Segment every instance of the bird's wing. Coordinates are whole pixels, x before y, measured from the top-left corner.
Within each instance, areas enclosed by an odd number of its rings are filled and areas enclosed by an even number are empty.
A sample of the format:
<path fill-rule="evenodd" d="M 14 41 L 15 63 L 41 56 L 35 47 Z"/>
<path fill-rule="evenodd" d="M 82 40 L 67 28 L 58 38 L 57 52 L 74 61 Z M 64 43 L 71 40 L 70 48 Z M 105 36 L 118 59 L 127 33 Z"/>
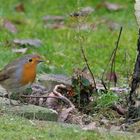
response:
<path fill-rule="evenodd" d="M 0 72 L 0 82 L 1 82 L 9 78 L 9 74 L 8 76 L 5 72 L 1 71 Z"/>
<path fill-rule="evenodd" d="M 140 0 L 135 0 L 135 6 L 134 4 L 135 12 L 135 17 L 136 15 L 137 22 L 139 26 L 140 29 Z"/>
<path fill-rule="evenodd" d="M 4 80 L 8 79 L 12 76 L 16 69 L 16 66 L 12 66 L 6 69 L 1 70 L 0 73 L 0 82 L 4 81 Z"/>

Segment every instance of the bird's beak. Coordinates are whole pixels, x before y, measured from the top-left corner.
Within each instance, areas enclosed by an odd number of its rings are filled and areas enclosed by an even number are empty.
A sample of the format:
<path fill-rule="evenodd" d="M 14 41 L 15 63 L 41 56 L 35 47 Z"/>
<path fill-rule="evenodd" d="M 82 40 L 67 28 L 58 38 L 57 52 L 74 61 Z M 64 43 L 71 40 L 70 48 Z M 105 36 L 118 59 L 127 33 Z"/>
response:
<path fill-rule="evenodd" d="M 36 58 L 36 61 L 37 63 L 46 62 L 46 60 L 43 60 L 43 58 L 39 56 L 40 57 Z"/>
<path fill-rule="evenodd" d="M 37 63 L 45 62 L 45 60 L 44 60 L 40 57 L 36 59 Z"/>
<path fill-rule="evenodd" d="M 38 63 L 45 62 L 44 60 L 37 60 Z"/>

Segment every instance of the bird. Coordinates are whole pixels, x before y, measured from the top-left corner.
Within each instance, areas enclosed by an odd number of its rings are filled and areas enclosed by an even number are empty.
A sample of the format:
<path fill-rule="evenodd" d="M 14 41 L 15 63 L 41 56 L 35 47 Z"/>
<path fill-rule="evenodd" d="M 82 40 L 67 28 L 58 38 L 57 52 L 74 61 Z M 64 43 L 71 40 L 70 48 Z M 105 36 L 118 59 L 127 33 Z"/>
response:
<path fill-rule="evenodd" d="M 36 76 L 37 66 L 40 62 L 44 62 L 44 60 L 42 60 L 40 55 L 36 54 L 28 54 L 24 56 L 13 61 L 8 64 L 1 70 L 0 71 L 0 85 L 4 88 L 5 88 L 8 93 L 9 101 L 10 99 L 10 104 L 14 105 L 13 104 L 10 97 L 11 93 L 15 92 L 15 93 L 19 92 L 18 93 L 23 91 L 31 85 L 35 80 Z"/>

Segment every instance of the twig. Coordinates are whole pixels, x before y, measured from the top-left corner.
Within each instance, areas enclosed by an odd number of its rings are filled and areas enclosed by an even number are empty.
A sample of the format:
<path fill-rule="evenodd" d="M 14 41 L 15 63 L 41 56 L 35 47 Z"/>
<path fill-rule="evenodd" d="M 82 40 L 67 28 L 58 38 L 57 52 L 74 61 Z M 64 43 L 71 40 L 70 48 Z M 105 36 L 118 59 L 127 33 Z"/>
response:
<path fill-rule="evenodd" d="M 80 22 L 79 17 L 77 17 L 78 29 L 78 36 L 77 34 L 78 38 L 78 39 L 80 47 L 84 60 L 89 71 L 93 80 L 95 91 L 97 89 L 96 86 L 96 84 L 94 76 L 92 72 L 88 63 L 88 61 L 84 52 L 83 46 L 82 42 L 83 43 L 81 40 L 82 36 L 80 33 Z"/>
<path fill-rule="evenodd" d="M 103 82 L 103 77 L 101 80 L 101 84 L 102 84 L 105 90 L 105 91 L 109 91 L 108 90 L 104 81 Z"/>
<path fill-rule="evenodd" d="M 81 43 L 80 42 L 80 47 L 84 60 L 89 71 L 92 77 L 94 84 L 96 90 L 96 84 L 94 76 L 92 72 L 88 63 L 88 61 L 84 52 L 84 50 Z"/>
<path fill-rule="evenodd" d="M 75 107 L 71 101 L 56 90 L 58 90 L 58 88 L 64 88 L 65 90 L 66 86 L 62 84 L 59 85 L 56 85 L 53 91 L 53 93 L 57 96 L 61 98 L 59 99 L 61 99 L 67 103 L 73 108 L 75 108 Z"/>
<path fill-rule="evenodd" d="M 22 95 L 19 97 L 32 98 L 51 98 L 62 99 L 60 97 L 56 96 L 48 96 L 50 95 L 46 96 L 39 96 L 27 95 Z"/>
<path fill-rule="evenodd" d="M 115 74 L 115 66 L 116 54 L 118 47 L 121 35 L 122 31 L 122 27 L 121 26 L 118 38 L 116 43 L 116 47 L 115 47 L 112 59 L 111 65 L 111 69 L 110 73 L 112 74 L 113 71 Z M 109 88 L 110 86 L 111 76 L 110 75 L 109 84 Z"/>
<path fill-rule="evenodd" d="M 101 82 L 106 91 L 108 91 L 108 88 L 107 88 L 105 83 L 103 79 L 106 71 L 107 71 L 108 67 L 108 66 L 110 63 L 114 53 L 115 49 L 112 51 L 111 57 L 110 55 L 109 61 L 106 68 L 105 69 L 102 75 Z"/>
<path fill-rule="evenodd" d="M 122 31 L 122 27 L 121 26 L 120 30 L 116 44 L 116 45 L 113 51 L 109 60 L 109 62 L 106 68 L 107 69 L 110 62 L 111 60 L 111 67 L 110 74 L 112 74 L 114 72 L 115 75 L 115 64 L 116 54 L 118 47 L 121 35 Z M 106 69 L 103 73 L 102 78 L 102 83 L 106 90 L 106 88 L 105 84 L 103 80 L 103 79 Z M 111 76 L 110 75 L 108 86 L 108 90 L 110 88 Z"/>

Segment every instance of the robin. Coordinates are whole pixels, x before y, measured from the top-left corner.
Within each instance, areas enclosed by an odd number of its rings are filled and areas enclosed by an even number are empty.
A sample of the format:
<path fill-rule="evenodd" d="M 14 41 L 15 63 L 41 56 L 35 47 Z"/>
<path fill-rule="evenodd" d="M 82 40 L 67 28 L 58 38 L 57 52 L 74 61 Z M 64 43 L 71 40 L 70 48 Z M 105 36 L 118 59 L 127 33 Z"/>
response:
<path fill-rule="evenodd" d="M 38 64 L 43 61 L 39 55 L 33 54 L 28 54 L 23 57 L 19 58 L 5 66 L 0 72 L 0 85 L 6 89 L 7 90 L 10 101 L 10 104 L 14 104 L 11 101 L 10 96 L 12 92 L 20 92 L 24 90 L 33 83 L 36 77 L 36 69 Z"/>

